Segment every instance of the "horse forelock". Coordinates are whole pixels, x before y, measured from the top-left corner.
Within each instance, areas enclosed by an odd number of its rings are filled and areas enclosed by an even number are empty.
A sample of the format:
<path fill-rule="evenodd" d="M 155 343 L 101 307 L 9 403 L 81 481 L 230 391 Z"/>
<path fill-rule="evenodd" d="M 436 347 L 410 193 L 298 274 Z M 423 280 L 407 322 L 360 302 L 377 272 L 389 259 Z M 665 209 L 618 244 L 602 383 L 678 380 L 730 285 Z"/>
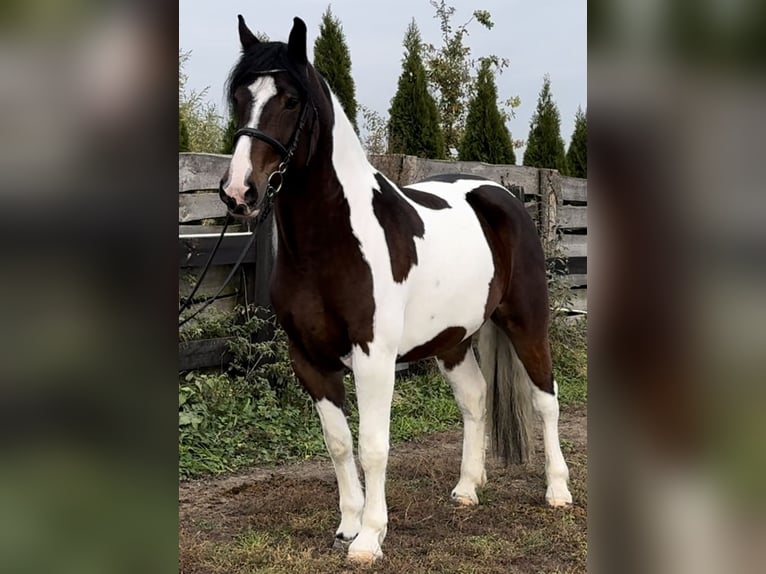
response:
<path fill-rule="evenodd" d="M 312 73 L 319 75 L 310 64 L 299 64 L 290 57 L 286 44 L 282 42 L 267 42 L 254 45 L 242 54 L 230 73 L 226 83 L 226 98 L 231 109 L 234 103 L 234 94 L 239 87 L 251 85 L 259 77 L 273 70 L 284 70 L 304 97 L 314 102 L 317 95 L 310 85 L 309 79 Z"/>

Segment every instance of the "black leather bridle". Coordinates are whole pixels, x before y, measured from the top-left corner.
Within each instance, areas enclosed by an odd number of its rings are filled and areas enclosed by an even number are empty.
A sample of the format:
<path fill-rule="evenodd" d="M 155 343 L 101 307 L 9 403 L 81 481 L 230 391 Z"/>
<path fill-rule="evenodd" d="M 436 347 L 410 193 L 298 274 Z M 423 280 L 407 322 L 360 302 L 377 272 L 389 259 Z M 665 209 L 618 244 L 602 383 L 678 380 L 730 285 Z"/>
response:
<path fill-rule="evenodd" d="M 248 136 L 262 141 L 268 144 L 281 156 L 282 160 L 276 170 L 270 174 L 267 180 L 267 188 L 263 203 L 271 202 L 281 189 L 285 174 L 299 143 L 301 134 L 305 125 L 308 115 L 309 107 L 314 108 L 316 117 L 316 108 L 307 100 L 303 105 L 300 118 L 296 128 L 287 147 L 277 140 L 258 129 L 247 127 L 242 128 L 236 131 L 233 137 L 235 145 L 240 136 Z M 275 69 L 263 72 L 260 74 L 268 74 L 287 71 L 283 69 Z"/>

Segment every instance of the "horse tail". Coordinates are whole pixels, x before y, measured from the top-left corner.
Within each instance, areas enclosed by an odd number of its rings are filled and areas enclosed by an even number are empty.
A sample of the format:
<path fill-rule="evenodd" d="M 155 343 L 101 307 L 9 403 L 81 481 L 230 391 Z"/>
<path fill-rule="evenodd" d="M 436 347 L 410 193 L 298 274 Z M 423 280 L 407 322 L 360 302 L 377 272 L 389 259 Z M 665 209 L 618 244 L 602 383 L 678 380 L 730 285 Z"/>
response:
<path fill-rule="evenodd" d="M 530 452 L 530 430 L 532 419 L 532 384 L 526 369 L 518 356 L 510 339 L 492 320 L 488 320 L 480 330 L 478 345 L 480 367 L 487 384 L 487 409 L 489 424 L 490 447 L 492 454 L 506 464 L 518 464 L 527 462 Z"/>

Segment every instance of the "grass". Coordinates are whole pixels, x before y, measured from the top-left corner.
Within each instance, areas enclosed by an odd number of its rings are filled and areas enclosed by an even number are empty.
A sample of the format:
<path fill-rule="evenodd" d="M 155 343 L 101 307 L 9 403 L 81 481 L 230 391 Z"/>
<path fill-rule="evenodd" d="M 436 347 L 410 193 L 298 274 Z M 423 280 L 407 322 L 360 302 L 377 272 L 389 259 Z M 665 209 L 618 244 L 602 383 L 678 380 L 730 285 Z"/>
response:
<path fill-rule="evenodd" d="M 424 573 L 428 572 L 481 573 L 544 571 L 551 572 L 582 572 L 587 547 L 583 530 L 584 517 L 579 517 L 571 526 L 555 521 L 539 518 L 534 526 L 519 526 L 517 536 L 510 536 L 508 531 L 477 534 L 464 534 L 444 528 L 442 537 L 413 550 L 397 548 L 391 540 L 385 548 L 386 558 L 372 567 L 350 568 L 343 553 L 321 546 L 314 540 L 295 535 L 251 529 L 241 536 L 219 541 L 205 540 L 194 541 L 193 536 L 184 532 L 182 542 L 186 550 L 182 558 L 182 572 L 191 571 L 198 565 L 205 565 L 200 571 L 216 573 L 234 573 L 313 574 L 317 572 L 350 572 L 357 571 L 386 573 L 399 572 Z"/>

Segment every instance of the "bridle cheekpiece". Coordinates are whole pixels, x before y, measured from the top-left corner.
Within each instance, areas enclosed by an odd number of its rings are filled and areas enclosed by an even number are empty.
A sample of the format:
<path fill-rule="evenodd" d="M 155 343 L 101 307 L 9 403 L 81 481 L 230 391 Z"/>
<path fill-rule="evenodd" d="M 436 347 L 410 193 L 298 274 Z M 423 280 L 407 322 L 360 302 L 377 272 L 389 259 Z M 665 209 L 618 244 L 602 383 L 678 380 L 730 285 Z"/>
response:
<path fill-rule="evenodd" d="M 267 177 L 267 187 L 264 199 L 264 207 L 271 202 L 281 189 L 284 181 L 284 176 L 296 150 L 307 118 L 309 105 L 307 100 L 303 105 L 300 119 L 287 147 L 272 137 L 255 128 L 245 127 L 236 131 L 233 137 L 234 143 L 242 136 L 248 136 L 262 141 L 268 144 L 281 156 L 282 160 L 276 170 Z M 259 75 L 269 74 L 288 71 L 284 69 L 273 69 L 260 72 Z"/>

